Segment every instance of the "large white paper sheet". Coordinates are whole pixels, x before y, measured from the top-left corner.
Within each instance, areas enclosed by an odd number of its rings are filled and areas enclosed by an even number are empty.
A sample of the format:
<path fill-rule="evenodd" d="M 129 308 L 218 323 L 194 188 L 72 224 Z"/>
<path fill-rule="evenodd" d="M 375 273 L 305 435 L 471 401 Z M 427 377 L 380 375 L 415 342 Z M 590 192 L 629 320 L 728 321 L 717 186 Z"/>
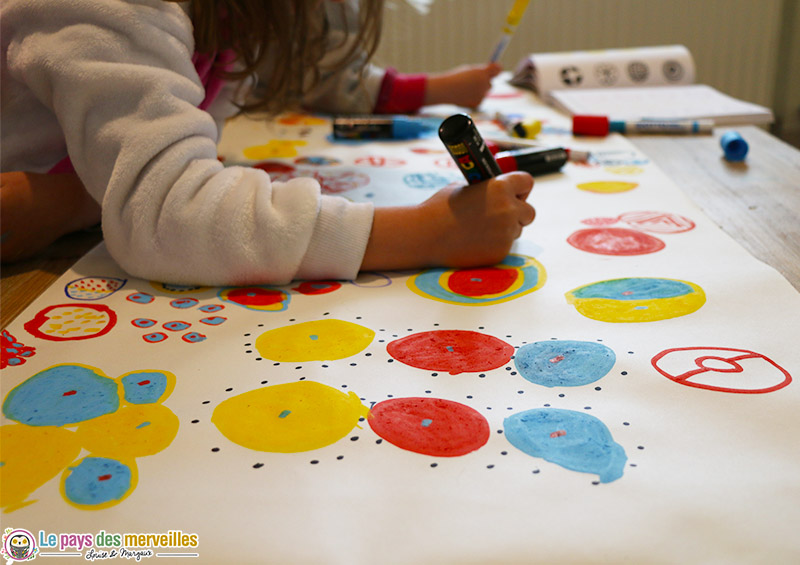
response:
<path fill-rule="evenodd" d="M 579 142 L 569 135 L 565 119 L 516 90 L 499 87 L 483 107 L 543 120 L 542 142 L 592 150 L 592 160 L 537 179 L 531 198 L 538 214 L 501 267 L 480 270 L 363 274 L 357 279 L 238 289 L 173 287 L 129 277 L 116 266 L 102 246 L 87 255 L 30 306 L 3 334 L 2 527 L 31 533 L 38 552 L 93 560 L 141 557 L 144 562 L 182 553 L 190 563 L 788 563 L 800 560 L 800 452 L 797 448 L 800 357 L 800 295 L 781 277 L 726 236 L 652 162 L 621 137 Z M 226 163 L 260 165 L 278 175 L 314 174 L 327 192 L 381 204 L 418 202 L 460 176 L 438 138 L 367 144 L 335 143 L 325 118 L 293 114 L 270 124 L 240 121 L 229 124 L 220 147 Z M 486 137 L 497 134 L 497 125 L 476 117 Z"/>

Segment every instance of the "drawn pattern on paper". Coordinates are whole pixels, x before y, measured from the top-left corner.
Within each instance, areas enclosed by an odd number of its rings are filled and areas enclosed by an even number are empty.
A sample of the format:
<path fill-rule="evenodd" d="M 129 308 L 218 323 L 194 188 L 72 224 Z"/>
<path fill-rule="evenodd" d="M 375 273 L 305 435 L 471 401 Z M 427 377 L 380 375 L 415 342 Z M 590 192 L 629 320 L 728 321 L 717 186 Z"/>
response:
<path fill-rule="evenodd" d="M 581 286 L 566 293 L 567 302 L 573 305 L 579 313 L 588 318 L 606 322 L 622 323 L 633 322 L 650 322 L 688 315 L 702 307 L 706 300 L 704 290 L 694 283 L 674 279 L 652 278 L 624 278 L 597 282 Z"/>
<path fill-rule="evenodd" d="M 35 355 L 36 351 L 35 347 L 25 345 L 19 341 L 10 333 L 4 329 L 0 338 L 0 368 L 5 368 L 11 366 L 19 366 L 25 363 L 27 359 Z"/>
<path fill-rule="evenodd" d="M 277 453 L 291 453 L 315 450 L 334 443 L 347 435 L 358 423 L 359 419 L 368 417 L 368 409 L 354 392 L 344 393 L 326 385 L 312 381 L 300 381 L 269 386 L 243 393 L 223 401 L 213 410 L 212 421 L 220 432 L 233 443 L 253 450 Z"/>
<path fill-rule="evenodd" d="M 7 513 L 36 501 L 28 499 L 34 491 L 61 472 L 60 492 L 68 503 L 80 509 L 97 510 L 118 504 L 134 490 L 138 481 L 135 458 L 155 454 L 168 447 L 177 434 L 179 423 L 177 416 L 161 403 L 170 395 L 175 385 L 175 375 L 165 371 L 133 371 L 113 380 L 95 367 L 78 364 L 63 364 L 53 366 L 30 377 L 7 394 L 2 407 L 4 416 L 18 423 L 0 426 L 4 448 L 2 466 L 3 487 L 0 491 L 0 505 Z M 90 454 L 77 460 L 82 450 Z"/>
<path fill-rule="evenodd" d="M 608 374 L 616 363 L 616 355 L 612 349 L 600 343 L 569 340 L 553 340 L 549 341 L 540 341 L 522 346 L 515 355 L 515 365 L 520 375 L 529 382 L 548 387 L 575 387 L 595 382 Z"/>
<path fill-rule="evenodd" d="M 568 410 L 549 408 L 539 408 L 515 414 L 505 419 L 504 424 L 505 435 L 509 442 L 521 451 L 529 455 L 543 459 L 574 471 L 597 474 L 601 483 L 612 482 L 622 477 L 627 456 L 622 446 L 615 442 L 608 428 L 598 419 L 586 413 Z"/>
<path fill-rule="evenodd" d="M 756 394 L 772 392 L 788 386 L 792 380 L 790 373 L 769 358 L 759 353 L 748 350 L 722 347 L 684 347 L 664 350 L 652 358 L 652 365 L 660 374 L 675 382 L 686 386 L 713 391 L 746 394 Z"/>
<path fill-rule="evenodd" d="M 372 407 L 367 421 L 371 429 L 379 436 L 399 448 L 421 454 L 439 457 L 451 457 L 462 456 L 481 448 L 489 440 L 490 430 L 488 422 L 479 412 L 463 404 L 439 398 L 421 397 L 389 399 L 378 403 Z"/>
<path fill-rule="evenodd" d="M 478 372 L 491 370 L 505 365 L 511 358 L 515 351 L 513 346 L 493 336 L 473 331 L 457 330 L 438 330 L 413 334 L 390 342 L 387 346 L 387 352 L 395 359 L 407 365 L 430 371 L 446 371 L 453 375 L 465 372 Z"/>
<path fill-rule="evenodd" d="M 101 304 L 72 303 L 49 306 L 40 311 L 34 318 L 24 324 L 25 330 L 35 337 L 50 341 L 63 341 L 91 339 L 105 335 L 117 324 L 117 314 L 110 308 Z"/>
<path fill-rule="evenodd" d="M 547 279 L 544 267 L 533 258 L 521 255 L 511 254 L 495 267 L 467 269 L 433 269 L 425 271 L 409 279 L 407 285 L 412 291 L 421 296 L 446 303 L 467 306 L 483 306 L 495 304 L 518 298 L 541 288 Z"/>
<path fill-rule="evenodd" d="M 66 296 L 72 299 L 82 301 L 90 301 L 103 299 L 108 297 L 123 287 L 126 283 L 127 279 L 111 277 L 84 277 L 70 282 L 65 286 L 65 292 Z"/>

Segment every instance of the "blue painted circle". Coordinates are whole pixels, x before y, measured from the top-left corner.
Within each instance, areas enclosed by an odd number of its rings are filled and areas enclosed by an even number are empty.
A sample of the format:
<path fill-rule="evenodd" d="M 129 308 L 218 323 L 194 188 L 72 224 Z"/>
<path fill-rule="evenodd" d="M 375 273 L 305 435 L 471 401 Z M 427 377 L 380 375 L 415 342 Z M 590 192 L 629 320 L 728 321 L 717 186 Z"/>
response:
<path fill-rule="evenodd" d="M 121 500 L 130 489 L 132 485 L 132 471 L 127 465 L 113 459 L 97 457 L 85 457 L 77 466 L 69 468 L 70 473 L 65 480 L 64 487 L 66 497 L 75 504 L 95 506 L 114 500 Z"/>
<path fill-rule="evenodd" d="M 3 412 L 5 416 L 20 423 L 32 426 L 60 426 L 89 420 L 116 411 L 119 406 L 118 386 L 115 381 L 95 372 L 90 368 L 77 365 L 59 365 L 40 372 L 25 381 L 10 392 L 3 403 Z"/>
<path fill-rule="evenodd" d="M 548 387 L 565 386 L 580 386 L 594 382 L 602 378 L 612 369 L 616 359 L 614 351 L 605 345 L 595 342 L 563 340 L 537 342 L 521 347 L 515 355 L 515 365 L 520 375 L 530 382 Z"/>

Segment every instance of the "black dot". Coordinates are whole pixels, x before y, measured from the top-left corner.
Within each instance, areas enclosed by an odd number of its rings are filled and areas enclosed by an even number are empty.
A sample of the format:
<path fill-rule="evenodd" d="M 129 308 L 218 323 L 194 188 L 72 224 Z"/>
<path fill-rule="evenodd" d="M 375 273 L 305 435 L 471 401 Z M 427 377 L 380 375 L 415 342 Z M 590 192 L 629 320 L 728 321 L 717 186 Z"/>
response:
<path fill-rule="evenodd" d="M 356 441 L 360 438 L 357 436 L 353 436 L 349 439 L 352 441 Z"/>
<path fill-rule="evenodd" d="M 629 373 L 626 371 L 622 371 L 621 373 L 622 375 L 626 375 Z"/>
<path fill-rule="evenodd" d="M 623 425 L 628 426 L 631 424 L 628 422 L 623 422 Z"/>
<path fill-rule="evenodd" d="M 231 387 L 224 389 L 227 391 L 225 392 L 230 392 L 234 389 Z"/>
<path fill-rule="evenodd" d="M 205 401 L 203 401 L 202 404 L 208 404 L 211 402 L 207 400 Z"/>
<path fill-rule="evenodd" d="M 480 375 L 479 373 L 479 378 L 484 378 L 487 376 L 483 373 L 481 373 Z"/>
<path fill-rule="evenodd" d="M 637 446 L 637 449 L 642 450 L 646 449 L 643 447 L 645 446 Z"/>
<path fill-rule="evenodd" d="M 502 451 L 501 454 L 502 455 L 504 456 L 508 454 L 508 452 L 506 451 Z"/>
<path fill-rule="evenodd" d="M 598 485 L 601 483 L 598 481 L 592 481 L 592 485 Z"/>
<path fill-rule="evenodd" d="M 492 464 L 489 465 L 488 464 L 486 468 L 489 469 L 493 469 L 494 467 L 494 465 Z"/>
<path fill-rule="evenodd" d="M 434 468 L 438 466 L 438 463 L 434 463 L 436 462 L 430 464 L 430 467 Z"/>
<path fill-rule="evenodd" d="M 565 397 L 565 394 L 561 393 L 558 396 L 561 398 Z"/>
<path fill-rule="evenodd" d="M 433 372 L 432 374 L 431 372 L 431 376 L 435 377 L 439 375 L 438 374 L 437 372 Z"/>
<path fill-rule="evenodd" d="M 375 443 L 378 444 L 380 444 L 384 441 L 381 439 L 377 439 Z"/>
<path fill-rule="evenodd" d="M 343 455 L 338 455 L 336 459 L 338 460 L 342 460 L 344 457 Z"/>
<path fill-rule="evenodd" d="M 319 463 L 319 461 L 317 460 L 312 460 L 311 459 L 310 464 L 315 465 Z"/>
<path fill-rule="evenodd" d="M 200 420 L 195 419 L 190 422 L 192 423 L 199 423 Z"/>
<path fill-rule="evenodd" d="M 538 469 L 536 469 L 531 472 L 534 474 L 539 474 L 540 472 L 540 470 Z"/>
<path fill-rule="evenodd" d="M 603 390 L 602 389 L 602 388 L 598 386 L 593 389 L 597 391 Z"/>
<path fill-rule="evenodd" d="M 257 463 L 253 465 L 253 468 L 257 469 L 262 467 L 265 465 L 262 463 Z"/>
<path fill-rule="evenodd" d="M 266 384 L 269 382 L 266 380 L 263 381 L 262 380 L 260 384 Z"/>
<path fill-rule="evenodd" d="M 221 448 L 215 447 L 211 449 L 212 452 L 216 452 L 215 453 L 220 451 L 220 449 Z"/>
<path fill-rule="evenodd" d="M 522 390 L 517 391 L 518 394 L 524 394 L 524 391 Z"/>

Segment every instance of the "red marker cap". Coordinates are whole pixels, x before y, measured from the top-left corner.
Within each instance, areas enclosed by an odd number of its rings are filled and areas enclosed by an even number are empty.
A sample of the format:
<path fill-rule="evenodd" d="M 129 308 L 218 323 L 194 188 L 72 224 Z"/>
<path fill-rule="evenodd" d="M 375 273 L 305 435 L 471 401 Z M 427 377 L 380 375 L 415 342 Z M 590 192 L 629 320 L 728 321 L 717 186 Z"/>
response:
<path fill-rule="evenodd" d="M 604 116 L 581 116 L 577 115 L 572 118 L 573 124 L 572 130 L 574 135 L 597 136 L 604 136 L 608 135 L 610 126 L 609 119 Z"/>

